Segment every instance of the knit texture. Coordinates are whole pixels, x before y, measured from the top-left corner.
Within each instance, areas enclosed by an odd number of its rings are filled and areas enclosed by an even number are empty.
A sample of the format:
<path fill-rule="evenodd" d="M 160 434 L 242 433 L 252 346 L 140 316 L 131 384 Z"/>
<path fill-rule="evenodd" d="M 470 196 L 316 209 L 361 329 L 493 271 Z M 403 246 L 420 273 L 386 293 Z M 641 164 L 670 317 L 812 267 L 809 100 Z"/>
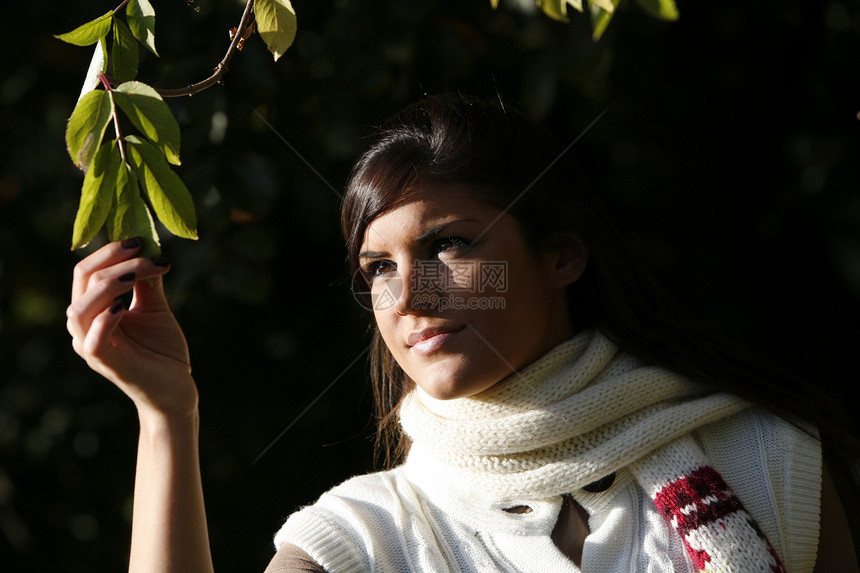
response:
<path fill-rule="evenodd" d="M 400 410 L 401 425 L 413 442 L 406 467 L 433 477 L 436 491 L 450 491 L 454 497 L 493 500 L 487 511 L 510 507 L 525 499 L 548 499 L 571 492 L 624 467 L 630 467 L 638 481 L 681 538 L 692 562 L 702 571 L 785 571 L 775 552 L 741 504 L 688 435 L 694 430 L 747 408 L 749 403 L 731 395 L 712 392 L 665 369 L 645 366 L 619 350 L 600 333 L 584 333 L 560 345 L 527 368 L 476 396 L 450 401 L 435 400 L 418 388 L 405 398 Z"/>

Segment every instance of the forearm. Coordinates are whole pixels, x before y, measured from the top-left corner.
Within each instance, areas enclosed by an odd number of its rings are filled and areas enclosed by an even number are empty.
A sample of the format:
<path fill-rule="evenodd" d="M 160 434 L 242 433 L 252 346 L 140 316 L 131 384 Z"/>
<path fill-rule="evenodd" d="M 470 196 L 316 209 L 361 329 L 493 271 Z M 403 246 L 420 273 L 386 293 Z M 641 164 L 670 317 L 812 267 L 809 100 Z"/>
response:
<path fill-rule="evenodd" d="M 72 288 L 72 299 L 67 311 L 67 328 L 72 336 L 72 346 L 89 366 L 112 382 L 134 402 L 141 423 L 135 485 L 130 570 L 143 573 L 186 572 L 191 573 L 212 571 L 199 465 L 198 438 L 198 394 L 191 372 L 190 359 L 185 338 L 165 299 L 162 276 L 169 270 L 168 266 L 139 256 L 142 243 L 139 238 L 109 243 L 76 264 Z M 132 303 L 128 309 L 117 303 L 117 297 L 133 291 Z"/>
<path fill-rule="evenodd" d="M 203 497 L 199 462 L 198 439 L 199 416 L 196 411 L 192 416 L 172 419 L 160 414 L 141 414 L 141 426 L 135 482 L 130 571 L 150 573 L 154 571 L 191 573 L 213 571 Z"/>

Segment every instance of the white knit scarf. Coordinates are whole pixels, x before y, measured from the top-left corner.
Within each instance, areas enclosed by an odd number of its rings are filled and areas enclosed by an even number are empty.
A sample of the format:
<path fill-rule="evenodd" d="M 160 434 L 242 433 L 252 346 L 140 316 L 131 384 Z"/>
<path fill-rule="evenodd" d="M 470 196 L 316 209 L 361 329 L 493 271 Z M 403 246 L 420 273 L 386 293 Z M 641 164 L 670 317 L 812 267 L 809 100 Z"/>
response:
<path fill-rule="evenodd" d="M 645 366 L 622 352 L 601 334 L 585 332 L 564 343 L 523 370 L 474 397 L 445 401 L 435 400 L 418 388 L 406 397 L 400 409 L 401 426 L 413 442 L 408 463 L 433 476 L 433 480 L 463 495 L 493 500 L 492 508 L 512 507 L 526 500 L 546 499 L 572 492 L 626 466 L 680 536 L 691 560 L 699 570 L 721 572 L 784 572 L 778 556 L 742 505 L 689 436 L 692 430 L 747 408 L 750 404 L 732 395 L 713 392 L 663 368 Z"/>

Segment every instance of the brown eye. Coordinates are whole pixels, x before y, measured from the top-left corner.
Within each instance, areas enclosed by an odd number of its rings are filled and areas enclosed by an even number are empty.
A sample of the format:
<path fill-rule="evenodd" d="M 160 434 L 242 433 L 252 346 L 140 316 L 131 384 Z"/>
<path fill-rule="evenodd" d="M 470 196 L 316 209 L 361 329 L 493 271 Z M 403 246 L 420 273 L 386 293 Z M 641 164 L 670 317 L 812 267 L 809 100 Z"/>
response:
<path fill-rule="evenodd" d="M 447 237 L 436 242 L 435 248 L 437 253 L 447 252 L 452 250 L 465 248 L 471 245 L 470 241 L 460 237 Z"/>
<path fill-rule="evenodd" d="M 388 260 L 377 260 L 365 266 L 362 271 L 367 281 L 373 281 L 373 279 L 396 270 L 396 264 Z"/>

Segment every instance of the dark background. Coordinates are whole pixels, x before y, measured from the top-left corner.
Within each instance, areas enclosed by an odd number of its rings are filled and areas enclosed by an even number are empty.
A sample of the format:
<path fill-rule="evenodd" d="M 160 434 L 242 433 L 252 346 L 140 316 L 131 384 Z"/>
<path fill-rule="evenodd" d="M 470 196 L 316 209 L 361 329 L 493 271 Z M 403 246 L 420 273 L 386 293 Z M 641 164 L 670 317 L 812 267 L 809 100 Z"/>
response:
<path fill-rule="evenodd" d="M 453 89 L 500 97 L 548 125 L 565 142 L 573 141 L 602 111 L 607 112 L 573 148 L 641 256 L 667 287 L 703 321 L 849 401 L 855 401 L 860 282 L 860 135 L 858 79 L 860 12 L 852 2 L 784 0 L 707 2 L 680 1 L 680 21 L 657 22 L 627 0 L 600 43 L 592 42 L 586 17 L 573 13 L 570 24 L 557 23 L 510 0 L 493 12 L 488 0 L 294 1 L 300 22 L 296 43 L 276 65 L 256 36 L 234 60 L 225 84 L 191 98 L 169 101 L 183 129 L 181 174 L 198 203 L 201 239 L 195 243 L 165 237 L 164 251 L 174 264 L 167 283 L 173 305 L 187 333 L 202 401 L 201 457 L 215 563 L 222 570 L 262 571 L 273 551 L 271 538 L 285 516 L 345 477 L 372 469 L 370 402 L 365 360 L 367 314 L 352 300 L 338 226 L 339 195 L 361 139 L 374 125 L 424 93 Z M 108 2 L 4 2 L 0 84 L 0 366 L 0 569 L 4 571 L 117 571 L 126 565 L 137 424 L 132 404 L 74 355 L 64 325 L 72 267 L 83 254 L 68 249 L 82 178 L 64 151 L 63 127 L 75 103 L 91 52 L 52 38 L 113 8 Z M 199 14 L 179 0 L 156 0 L 156 41 L 162 58 L 144 56 L 139 79 L 159 87 L 180 87 L 207 76 L 227 48 L 227 30 L 239 22 L 241 2 L 198 0 Z M 328 392 L 266 449 L 334 381 Z"/>

